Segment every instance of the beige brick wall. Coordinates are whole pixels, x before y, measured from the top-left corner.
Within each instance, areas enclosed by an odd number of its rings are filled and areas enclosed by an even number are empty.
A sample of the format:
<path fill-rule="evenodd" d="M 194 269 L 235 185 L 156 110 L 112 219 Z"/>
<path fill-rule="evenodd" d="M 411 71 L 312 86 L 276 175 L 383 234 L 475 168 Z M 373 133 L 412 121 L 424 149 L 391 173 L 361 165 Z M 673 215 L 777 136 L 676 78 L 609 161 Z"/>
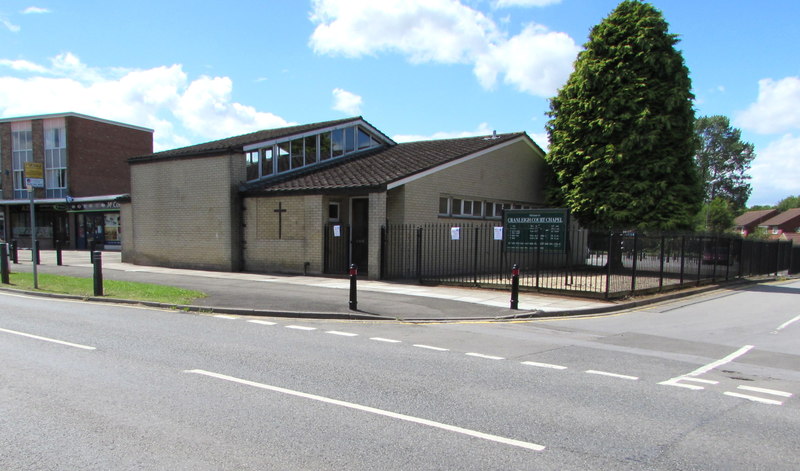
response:
<path fill-rule="evenodd" d="M 323 269 L 323 226 L 327 220 L 327 198 L 320 195 L 304 195 L 300 196 L 254 197 L 244 199 L 244 241 L 244 267 L 247 271 L 320 274 Z M 279 239 L 279 217 L 275 210 L 281 208 L 287 210 L 281 214 Z"/>
<path fill-rule="evenodd" d="M 388 203 L 390 224 L 420 224 L 456 221 L 454 218 L 439 218 L 438 213 L 439 196 L 444 195 L 479 200 L 502 201 L 516 201 L 540 204 L 544 204 L 543 158 L 526 143 L 521 141 L 499 149 L 408 183 L 402 187 L 390 190 Z"/>
<path fill-rule="evenodd" d="M 123 243 L 123 256 L 126 261 L 139 264 L 230 271 L 240 269 L 240 225 L 237 190 L 238 184 L 244 177 L 244 157 L 238 154 L 131 164 L 132 184 L 130 218 L 133 224 L 125 222 L 134 243 Z"/>

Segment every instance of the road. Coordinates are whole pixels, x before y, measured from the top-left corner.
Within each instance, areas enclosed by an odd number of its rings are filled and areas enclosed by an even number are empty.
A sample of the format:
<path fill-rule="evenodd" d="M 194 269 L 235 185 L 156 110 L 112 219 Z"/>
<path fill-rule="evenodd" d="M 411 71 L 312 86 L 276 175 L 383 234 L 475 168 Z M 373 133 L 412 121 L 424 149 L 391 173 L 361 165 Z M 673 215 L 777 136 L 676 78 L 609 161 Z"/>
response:
<path fill-rule="evenodd" d="M 800 341 L 800 281 L 723 291 L 609 316 L 506 323 L 409 324 L 369 321 L 332 321 L 202 315 L 0 294 L 0 468 L 16 470 L 205 469 L 582 469 L 745 469 L 794 470 L 800 465 Z"/>

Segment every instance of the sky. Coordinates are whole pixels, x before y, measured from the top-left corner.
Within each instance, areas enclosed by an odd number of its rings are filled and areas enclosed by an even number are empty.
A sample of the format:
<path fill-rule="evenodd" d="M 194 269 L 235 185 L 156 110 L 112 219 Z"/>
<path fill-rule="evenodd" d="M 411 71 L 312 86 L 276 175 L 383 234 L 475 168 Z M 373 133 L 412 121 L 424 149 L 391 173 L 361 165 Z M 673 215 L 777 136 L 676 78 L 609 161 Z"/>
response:
<path fill-rule="evenodd" d="M 0 0 L 0 118 L 75 112 L 153 129 L 155 150 L 165 150 L 263 129 L 331 120 L 359 115 L 398 142 L 525 131 L 544 149 L 548 146 L 545 128 L 550 99 L 566 81 L 592 27 L 609 15 L 619 2 L 614 0 L 141 0 L 126 2 L 101 0 Z M 724 115 L 742 132 L 742 140 L 755 144 L 756 156 L 749 172 L 753 191 L 748 204 L 774 204 L 788 195 L 800 195 L 800 30 L 800 3 L 795 0 L 652 0 L 670 26 L 691 74 L 697 116 Z"/>

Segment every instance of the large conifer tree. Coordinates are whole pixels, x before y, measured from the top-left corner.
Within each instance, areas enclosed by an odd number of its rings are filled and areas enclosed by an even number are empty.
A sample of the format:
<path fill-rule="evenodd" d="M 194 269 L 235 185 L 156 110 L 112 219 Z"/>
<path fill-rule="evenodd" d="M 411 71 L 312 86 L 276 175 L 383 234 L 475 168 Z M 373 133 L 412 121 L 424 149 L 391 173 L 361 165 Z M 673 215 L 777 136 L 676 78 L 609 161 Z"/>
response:
<path fill-rule="evenodd" d="M 676 36 L 668 32 L 668 25 L 660 12 L 651 5 L 637 0 L 625 0 L 591 32 L 589 40 L 575 62 L 575 70 L 556 97 L 552 98 L 547 128 L 550 139 L 550 150 L 547 159 L 555 173 L 557 195 L 584 226 L 624 229 L 634 228 L 675 229 L 689 228 L 702 200 L 701 188 L 693 158 L 697 147 L 690 78 L 682 56 L 675 48 Z"/>

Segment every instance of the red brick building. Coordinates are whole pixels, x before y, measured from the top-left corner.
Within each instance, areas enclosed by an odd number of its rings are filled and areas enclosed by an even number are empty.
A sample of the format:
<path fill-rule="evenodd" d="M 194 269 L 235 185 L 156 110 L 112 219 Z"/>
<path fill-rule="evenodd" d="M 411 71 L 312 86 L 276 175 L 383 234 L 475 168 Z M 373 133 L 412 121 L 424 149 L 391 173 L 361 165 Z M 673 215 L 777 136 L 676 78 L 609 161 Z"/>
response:
<path fill-rule="evenodd" d="M 0 239 L 7 241 L 17 240 L 20 247 L 30 246 L 31 236 L 29 186 L 33 187 L 37 235 L 42 248 L 51 248 L 56 240 L 63 241 L 65 248 L 87 249 L 93 242 L 101 249 L 120 249 L 119 197 L 130 192 L 130 173 L 127 158 L 153 152 L 153 130 L 75 113 L 62 113 L 36 116 L 0 119 Z"/>

